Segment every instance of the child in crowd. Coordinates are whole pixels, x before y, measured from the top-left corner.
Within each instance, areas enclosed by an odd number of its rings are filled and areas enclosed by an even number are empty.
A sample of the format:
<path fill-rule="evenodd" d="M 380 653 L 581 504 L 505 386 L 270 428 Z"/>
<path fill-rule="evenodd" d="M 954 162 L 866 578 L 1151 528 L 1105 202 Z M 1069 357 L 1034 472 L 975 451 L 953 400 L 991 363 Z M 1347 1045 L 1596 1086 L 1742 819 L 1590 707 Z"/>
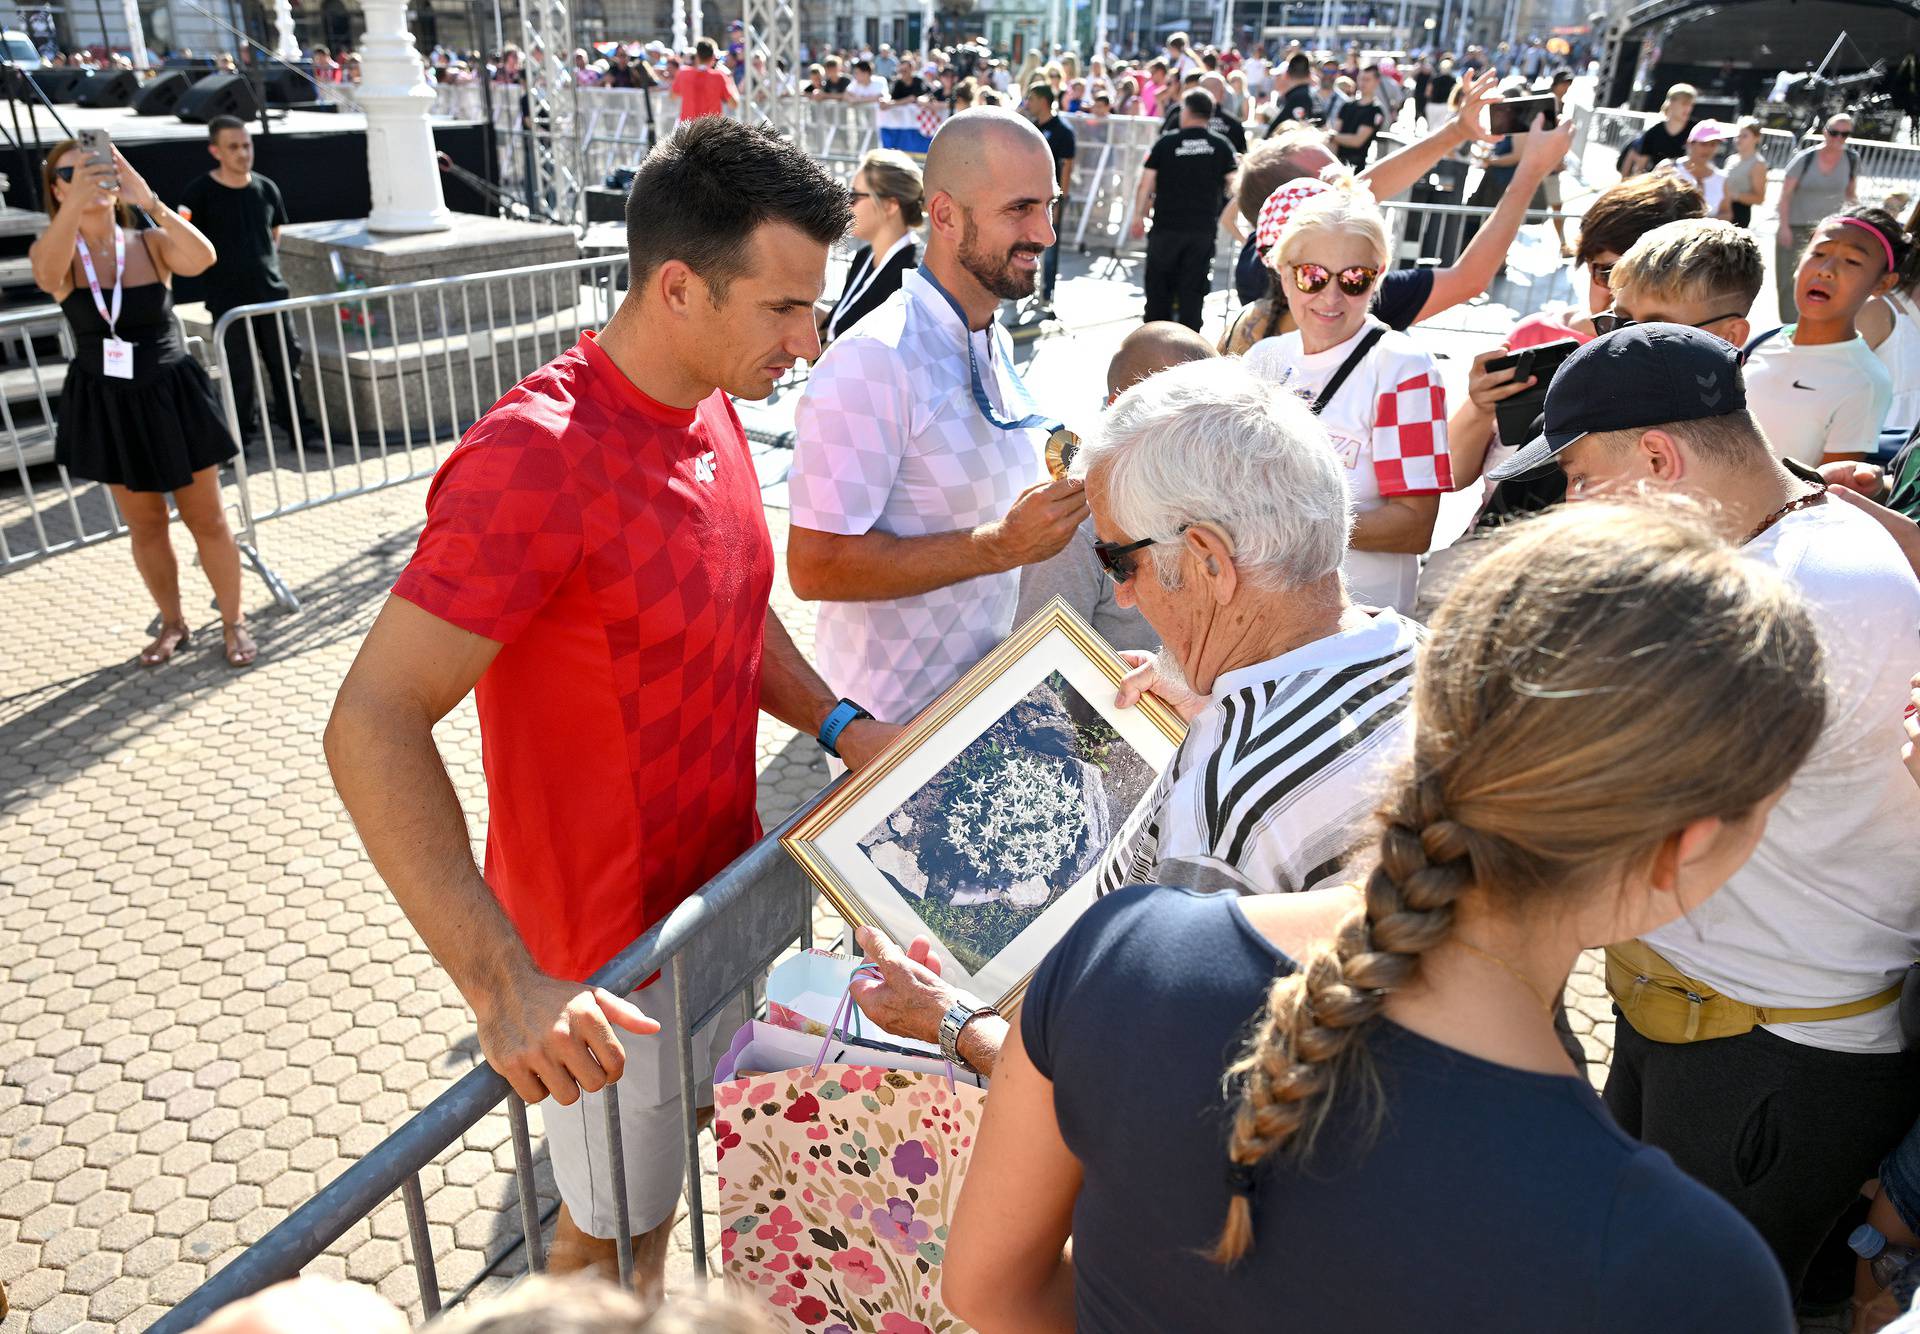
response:
<path fill-rule="evenodd" d="M 1856 320 L 1870 299 L 1893 291 L 1911 243 L 1899 223 L 1879 208 L 1853 206 L 1820 222 L 1793 279 L 1798 321 L 1764 333 L 1747 346 L 1746 382 L 1750 407 L 1780 454 L 1810 467 L 1826 461 L 1863 459 L 1874 452 L 1893 397 L 1892 376 L 1856 328 Z"/>

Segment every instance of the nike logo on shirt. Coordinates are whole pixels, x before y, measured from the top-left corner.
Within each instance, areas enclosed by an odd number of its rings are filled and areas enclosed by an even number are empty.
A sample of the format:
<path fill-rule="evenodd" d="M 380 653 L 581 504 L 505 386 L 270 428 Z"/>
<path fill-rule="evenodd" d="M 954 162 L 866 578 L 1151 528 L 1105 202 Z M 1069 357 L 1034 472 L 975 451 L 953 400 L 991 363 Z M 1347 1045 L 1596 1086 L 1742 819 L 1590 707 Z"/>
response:
<path fill-rule="evenodd" d="M 1792 383 L 1792 387 L 1811 392 L 1815 391 L 1815 387 L 1803 385 L 1795 379 Z"/>

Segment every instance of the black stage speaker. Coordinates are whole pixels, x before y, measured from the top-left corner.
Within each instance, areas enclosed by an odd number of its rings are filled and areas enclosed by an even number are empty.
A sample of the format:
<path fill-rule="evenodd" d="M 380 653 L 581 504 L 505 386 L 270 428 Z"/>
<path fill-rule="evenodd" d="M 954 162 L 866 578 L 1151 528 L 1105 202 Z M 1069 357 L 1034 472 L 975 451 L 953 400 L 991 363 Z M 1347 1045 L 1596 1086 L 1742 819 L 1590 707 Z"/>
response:
<path fill-rule="evenodd" d="M 258 117 L 259 109 L 255 96 L 244 75 L 227 73 L 211 75 L 196 82 L 180 102 L 177 113 L 179 119 L 185 123 L 204 124 L 219 115 L 232 115 L 244 120 Z"/>
<path fill-rule="evenodd" d="M 128 70 L 97 71 L 96 73 L 82 85 L 75 102 L 82 108 L 121 108 L 131 105 L 139 91 L 139 84 L 135 75 Z"/>
<path fill-rule="evenodd" d="M 269 107 L 305 106 L 321 100 L 321 95 L 305 72 L 310 66 L 290 68 L 277 67 L 269 71 L 263 79 L 264 99 Z"/>
<path fill-rule="evenodd" d="M 30 76 L 48 101 L 54 103 L 70 103 L 74 102 L 82 86 L 92 77 L 93 71 L 87 69 L 66 67 L 50 67 L 31 71 Z"/>
<path fill-rule="evenodd" d="M 138 89 L 132 104 L 136 114 L 145 116 L 173 115 L 192 85 L 187 75 L 179 70 L 160 72 Z"/>

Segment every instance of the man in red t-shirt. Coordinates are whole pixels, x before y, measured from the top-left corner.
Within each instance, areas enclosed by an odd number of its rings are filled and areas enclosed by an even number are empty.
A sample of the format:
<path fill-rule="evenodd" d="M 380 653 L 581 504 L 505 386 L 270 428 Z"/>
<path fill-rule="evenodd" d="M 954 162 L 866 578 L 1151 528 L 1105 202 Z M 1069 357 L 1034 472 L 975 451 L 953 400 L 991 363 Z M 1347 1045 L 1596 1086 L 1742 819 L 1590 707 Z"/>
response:
<path fill-rule="evenodd" d="M 712 39 L 702 38 L 695 44 L 694 67 L 681 69 L 673 78 L 671 92 L 679 101 L 679 117 L 682 124 L 700 117 L 721 115 L 726 106 L 737 103 L 738 97 L 732 78 L 726 71 L 716 68 L 717 48 Z"/>
<path fill-rule="evenodd" d="M 581 982 L 754 842 L 758 710 L 813 733 L 857 768 L 897 730 L 846 715 L 769 609 L 774 560 L 753 461 L 728 395 L 762 399 L 792 363 L 820 353 L 811 309 L 823 290 L 828 248 L 849 226 L 847 190 L 772 131 L 708 117 L 680 129 L 643 162 L 627 205 L 631 290 L 609 323 L 520 383 L 472 427 L 433 480 L 422 538 L 342 686 L 325 739 L 334 779 L 379 872 L 476 1014 L 482 1054 L 542 1116 L 563 1204 L 551 1256 L 557 1270 L 610 1263 L 617 1229 L 599 1088 L 621 1078 L 622 1134 L 640 1287 L 657 1290 L 684 1168 L 675 1035 L 646 1015 L 674 1016 L 670 977 L 625 999 Z M 463 814 L 433 741 L 432 727 L 472 689 L 477 697 L 490 814 L 484 876 L 473 863 Z"/>

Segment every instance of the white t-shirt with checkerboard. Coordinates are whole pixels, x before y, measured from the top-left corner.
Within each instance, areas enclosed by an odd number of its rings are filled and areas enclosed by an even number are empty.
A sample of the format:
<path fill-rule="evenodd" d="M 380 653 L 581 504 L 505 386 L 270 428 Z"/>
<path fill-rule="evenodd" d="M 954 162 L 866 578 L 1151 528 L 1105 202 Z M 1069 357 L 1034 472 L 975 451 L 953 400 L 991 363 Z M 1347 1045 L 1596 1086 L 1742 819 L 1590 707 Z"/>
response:
<path fill-rule="evenodd" d="M 1032 410 L 1020 389 L 1012 385 L 1012 343 L 998 322 L 972 333 L 918 269 L 906 271 L 901 290 L 834 342 L 808 379 L 797 413 L 796 443 L 789 483 L 791 524 L 827 533 L 857 535 L 872 531 L 910 538 L 972 528 L 1003 517 L 1023 490 L 1044 480 L 1041 457 L 1045 433 L 1037 428 L 1003 431 L 985 420 L 974 399 L 966 347 L 970 337 L 988 397 L 1001 417 L 1019 417 Z M 906 723 L 1012 631 L 1020 574 L 1012 571 L 974 578 L 904 599 L 821 603 L 817 619 L 816 660 L 829 686 L 888 722 Z"/>
<path fill-rule="evenodd" d="M 1356 514 L 1371 512 L 1394 496 L 1440 494 L 1452 488 L 1446 436 L 1447 410 L 1442 376 L 1432 357 L 1410 335 L 1392 330 L 1370 314 L 1360 330 L 1347 341 L 1321 352 L 1306 354 L 1298 329 L 1260 341 L 1244 355 L 1250 370 L 1285 385 L 1311 404 L 1371 328 L 1384 330 L 1379 342 L 1353 370 L 1319 416 L 1343 467 Z M 1349 551 L 1343 569 L 1350 595 L 1357 603 L 1411 612 L 1417 585 L 1420 558 L 1412 553 Z"/>

